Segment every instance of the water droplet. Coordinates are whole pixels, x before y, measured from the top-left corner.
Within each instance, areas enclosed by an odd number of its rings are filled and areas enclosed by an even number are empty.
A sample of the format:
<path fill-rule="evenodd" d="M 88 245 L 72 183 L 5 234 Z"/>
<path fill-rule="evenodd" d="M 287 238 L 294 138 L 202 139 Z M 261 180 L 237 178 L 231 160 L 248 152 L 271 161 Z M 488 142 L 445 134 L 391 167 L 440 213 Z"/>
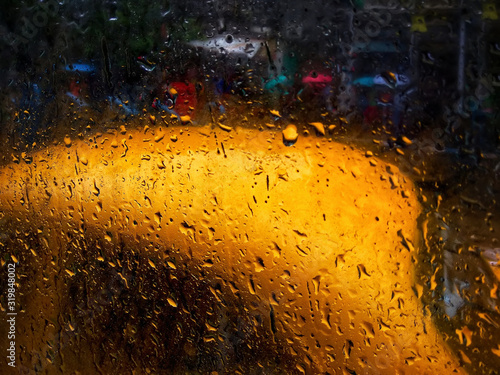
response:
<path fill-rule="evenodd" d="M 365 266 L 363 264 L 359 264 L 357 265 L 358 273 L 358 278 L 360 278 L 364 275 L 365 276 L 371 277 L 370 276 L 366 270 Z"/>
<path fill-rule="evenodd" d="M 168 296 L 167 301 L 169 304 L 171 306 L 175 308 L 178 306 L 176 301 L 170 297 L 169 298 Z"/>
<path fill-rule="evenodd" d="M 395 74 L 393 72 L 387 71 L 385 71 L 381 73 L 381 77 L 386 81 L 387 85 L 391 87 L 395 86 L 397 82 L 397 78 Z"/>
<path fill-rule="evenodd" d="M 94 185 L 92 191 L 93 194 L 97 196 L 99 196 L 100 192 L 100 190 L 97 186 L 95 180 L 94 181 Z"/>
<path fill-rule="evenodd" d="M 72 145 L 72 141 L 70 137 L 68 136 L 70 135 L 66 135 L 64 139 L 64 144 L 65 142 L 66 147 L 70 147 Z"/>
<path fill-rule="evenodd" d="M 283 131 L 283 140 L 285 145 L 288 146 L 292 146 L 297 141 L 298 137 L 297 127 L 293 124 L 289 124 Z"/>
<path fill-rule="evenodd" d="M 155 221 L 158 225 L 161 224 L 162 216 L 160 212 L 156 212 L 154 215 L 154 219 Z"/>
<path fill-rule="evenodd" d="M 412 141 L 408 138 L 405 136 L 402 137 L 402 142 L 406 145 L 411 145 L 412 143 Z"/>
<path fill-rule="evenodd" d="M 161 141 L 164 138 L 165 134 L 166 133 L 161 132 L 161 133 L 155 136 L 154 141 L 157 142 Z"/>
<path fill-rule="evenodd" d="M 68 275 L 71 276 L 71 277 L 75 275 L 75 273 L 68 269 L 65 270 Z"/>
<path fill-rule="evenodd" d="M 254 53 L 256 49 L 255 50 L 255 46 L 251 43 L 247 43 L 245 46 L 244 51 L 247 55 L 250 55 Z"/>
<path fill-rule="evenodd" d="M 259 257 L 258 256 L 255 262 L 255 272 L 258 272 L 256 273 L 263 271 L 265 269 L 265 265 L 263 259 Z"/>
<path fill-rule="evenodd" d="M 458 336 L 459 340 L 462 345 L 470 346 L 472 342 L 472 338 L 473 332 L 467 326 L 463 326 L 463 328 L 461 329 L 456 329 L 456 331 L 455 331 Z"/>
<path fill-rule="evenodd" d="M 230 132 L 232 129 L 232 127 L 224 125 L 225 124 L 220 123 L 218 124 L 219 126 L 222 130 Z"/>
<path fill-rule="evenodd" d="M 319 122 L 313 122 L 308 124 L 312 126 L 316 129 L 316 131 L 322 135 L 325 135 L 325 128 L 323 123 Z"/>
<path fill-rule="evenodd" d="M 351 173 L 355 178 L 359 178 L 362 174 L 362 173 L 358 166 L 355 166 L 351 168 Z"/>
<path fill-rule="evenodd" d="M 80 162 L 84 165 L 86 165 L 84 166 L 88 165 L 88 159 L 84 156 L 83 156 L 79 158 Z"/>

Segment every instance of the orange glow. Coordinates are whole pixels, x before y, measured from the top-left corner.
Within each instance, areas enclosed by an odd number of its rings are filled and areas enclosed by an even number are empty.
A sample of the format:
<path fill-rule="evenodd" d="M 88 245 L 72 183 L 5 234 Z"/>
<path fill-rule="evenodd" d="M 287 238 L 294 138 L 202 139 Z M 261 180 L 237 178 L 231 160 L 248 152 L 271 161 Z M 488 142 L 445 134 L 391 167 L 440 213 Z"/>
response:
<path fill-rule="evenodd" d="M 236 128 L 225 130 L 207 127 L 170 127 L 139 131 L 123 131 L 64 143 L 33 154 L 31 163 L 11 164 L 0 169 L 0 210 L 24 230 L 39 231 L 49 249 L 65 241 L 62 233 L 105 240 L 98 262 L 112 262 L 117 269 L 121 266 L 114 258 L 122 241 L 135 247 L 149 267 L 175 269 L 182 263 L 195 275 L 202 274 L 209 280 L 221 280 L 223 294 L 237 293 L 243 300 L 268 310 L 262 324 L 271 327 L 276 339 L 287 343 L 300 371 L 311 373 L 331 372 L 431 374 L 462 373 L 457 361 L 450 353 L 413 290 L 414 285 L 412 259 L 419 244 L 416 224 L 420 209 L 414 186 L 396 167 L 354 148 L 322 138 L 300 136 L 293 146 L 285 147 L 282 133 Z M 74 255 L 62 254 L 63 278 L 76 277 L 82 270 L 68 260 Z M 180 299 L 170 295 L 166 300 L 171 308 L 182 308 Z M 150 244 L 177 250 L 172 253 L 151 250 Z M 44 307 L 57 322 L 58 306 Z M 33 305 L 45 297 L 35 293 L 31 297 Z M 34 345 L 31 339 L 23 339 L 27 352 Z M 24 257 L 35 256 L 27 251 Z"/>

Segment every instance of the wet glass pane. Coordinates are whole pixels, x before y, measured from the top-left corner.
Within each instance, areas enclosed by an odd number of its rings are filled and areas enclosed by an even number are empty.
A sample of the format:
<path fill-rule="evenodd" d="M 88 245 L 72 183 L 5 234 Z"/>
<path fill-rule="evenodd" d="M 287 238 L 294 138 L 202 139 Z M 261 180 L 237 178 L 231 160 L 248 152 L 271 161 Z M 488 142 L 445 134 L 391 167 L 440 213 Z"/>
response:
<path fill-rule="evenodd" d="M 500 367 L 500 202 L 500 2 L 476 0 L 438 0 L 189 1 L 2 0 L 0 10 L 0 336 L 1 374 L 497 374 Z"/>

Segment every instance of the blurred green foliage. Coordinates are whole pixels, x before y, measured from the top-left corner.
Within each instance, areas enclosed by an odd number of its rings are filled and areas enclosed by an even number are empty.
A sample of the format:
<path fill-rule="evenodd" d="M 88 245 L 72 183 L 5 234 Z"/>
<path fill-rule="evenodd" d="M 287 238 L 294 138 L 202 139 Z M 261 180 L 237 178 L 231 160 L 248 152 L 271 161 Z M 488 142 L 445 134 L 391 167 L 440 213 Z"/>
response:
<path fill-rule="evenodd" d="M 100 44 L 95 42 L 103 37 L 107 40 L 112 52 L 116 52 L 120 55 L 120 50 L 125 50 L 134 56 L 145 54 L 159 47 L 162 41 L 161 33 L 162 13 L 161 5 L 155 2 L 140 0 L 134 1 L 128 0 L 117 3 L 116 9 L 105 7 L 103 8 L 99 2 L 93 2 L 94 9 L 88 11 L 92 15 L 84 28 L 84 52 L 87 58 L 93 58 L 100 54 Z"/>

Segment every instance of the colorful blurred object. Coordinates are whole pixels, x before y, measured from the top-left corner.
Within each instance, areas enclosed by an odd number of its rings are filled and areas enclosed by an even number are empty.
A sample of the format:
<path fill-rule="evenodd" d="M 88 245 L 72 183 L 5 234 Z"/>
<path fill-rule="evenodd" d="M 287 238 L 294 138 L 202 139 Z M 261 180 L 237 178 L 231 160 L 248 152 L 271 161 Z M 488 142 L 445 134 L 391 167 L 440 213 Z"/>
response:
<path fill-rule="evenodd" d="M 332 82 L 333 81 L 332 76 L 327 74 L 319 73 L 316 70 L 310 71 L 307 76 L 302 79 L 302 83 L 309 85 L 315 85 L 315 86 L 319 85 L 324 86 Z"/>
<path fill-rule="evenodd" d="M 254 39 L 244 38 L 236 38 L 229 34 L 222 37 L 207 39 L 209 40 L 204 41 L 197 40 L 187 43 L 191 46 L 201 48 L 205 50 L 221 53 L 226 53 L 230 54 L 247 56 L 249 58 L 253 58 L 257 53 L 261 47 L 262 41 Z"/>
<path fill-rule="evenodd" d="M 496 10 L 496 7 L 494 3 L 486 3 L 484 4 L 483 5 L 483 16 L 482 14 L 483 19 L 496 20 L 498 19 L 498 14 Z"/>
<path fill-rule="evenodd" d="M 411 27 L 411 31 L 413 32 L 417 32 L 426 33 L 427 31 L 427 26 L 425 20 L 423 16 L 418 16 L 414 15 L 416 16 L 412 16 Z"/>

